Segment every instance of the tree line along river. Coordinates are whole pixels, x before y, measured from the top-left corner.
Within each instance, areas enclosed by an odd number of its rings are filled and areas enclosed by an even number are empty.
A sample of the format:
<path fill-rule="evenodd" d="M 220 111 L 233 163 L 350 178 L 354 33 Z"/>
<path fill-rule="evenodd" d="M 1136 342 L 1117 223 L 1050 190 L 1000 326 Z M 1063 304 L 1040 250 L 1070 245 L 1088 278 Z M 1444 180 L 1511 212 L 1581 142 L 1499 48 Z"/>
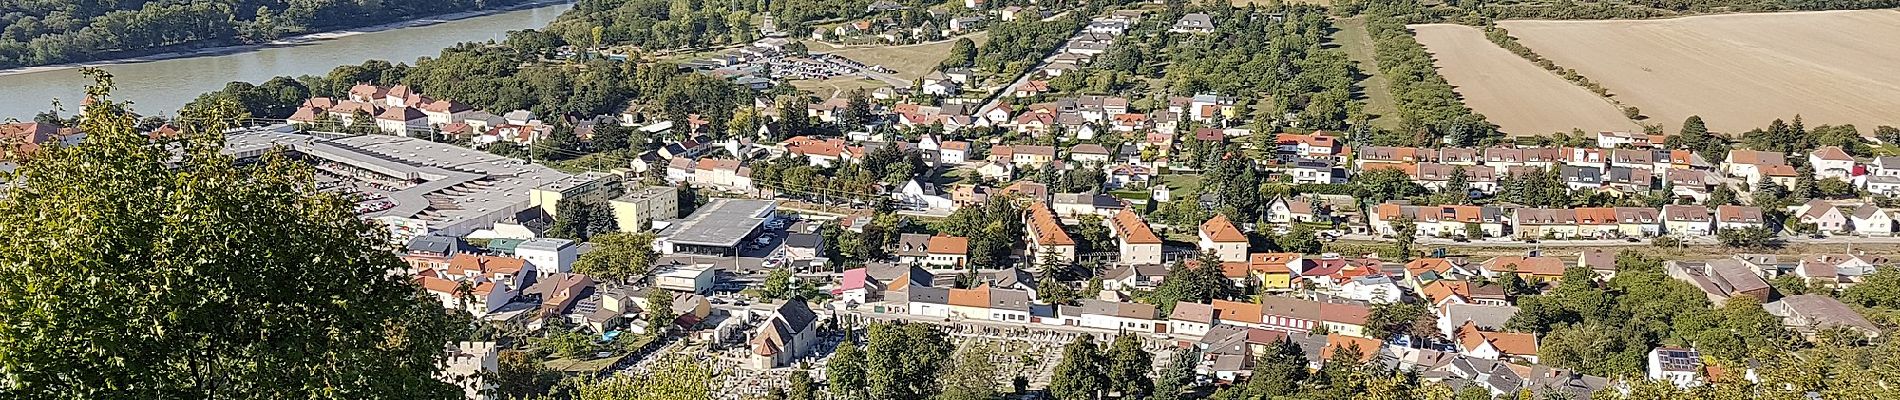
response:
<path fill-rule="evenodd" d="M 132 102 L 134 111 L 144 115 L 173 115 L 177 109 L 203 93 L 219 90 L 232 80 L 259 83 L 277 76 L 322 75 L 341 65 L 352 65 L 375 59 L 412 64 L 418 57 L 438 55 L 441 49 L 463 42 L 502 40 L 508 31 L 543 28 L 568 8 L 571 4 L 557 4 L 480 16 L 356 34 L 324 34 L 338 37 L 291 44 L 235 49 L 223 54 L 101 65 L 102 69 L 114 75 L 115 85 L 113 98 Z M 58 99 L 68 116 L 78 111 L 85 85 L 90 84 L 77 67 L 67 68 L 45 68 L 0 74 L 0 122 L 8 119 L 31 120 L 37 113 L 51 109 L 54 100 Z"/>

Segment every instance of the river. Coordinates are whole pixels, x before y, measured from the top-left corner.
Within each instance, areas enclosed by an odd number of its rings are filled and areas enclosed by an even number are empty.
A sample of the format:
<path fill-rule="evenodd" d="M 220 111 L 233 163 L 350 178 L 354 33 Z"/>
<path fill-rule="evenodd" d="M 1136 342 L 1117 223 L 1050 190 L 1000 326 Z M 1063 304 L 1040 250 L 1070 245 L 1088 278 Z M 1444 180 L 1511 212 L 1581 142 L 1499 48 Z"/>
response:
<path fill-rule="evenodd" d="M 358 64 L 375 58 L 412 64 L 418 57 L 438 55 L 442 49 L 461 42 L 503 40 L 507 31 L 543 28 L 572 5 L 565 3 L 413 26 L 351 34 L 347 31 L 323 34 L 333 38 L 237 51 L 226 54 L 107 65 L 100 67 L 113 75 L 116 86 L 112 98 L 132 102 L 133 111 L 146 115 L 171 115 L 180 107 L 203 93 L 219 90 L 232 80 L 259 83 L 277 76 L 324 75 L 337 66 Z M 0 75 L 0 121 L 12 118 L 30 120 L 38 113 L 50 109 L 54 99 L 58 99 L 66 110 L 66 116 L 77 111 L 85 86 L 90 83 L 77 67 Z"/>

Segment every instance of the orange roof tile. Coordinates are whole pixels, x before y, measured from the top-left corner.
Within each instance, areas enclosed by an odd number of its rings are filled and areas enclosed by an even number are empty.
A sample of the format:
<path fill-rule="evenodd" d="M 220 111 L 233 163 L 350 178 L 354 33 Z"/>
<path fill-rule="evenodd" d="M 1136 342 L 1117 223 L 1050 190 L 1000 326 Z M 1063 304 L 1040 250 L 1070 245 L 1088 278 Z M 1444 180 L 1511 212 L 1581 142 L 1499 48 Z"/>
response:
<path fill-rule="evenodd" d="M 1075 245 L 1074 241 L 1061 227 L 1054 215 L 1047 205 L 1039 203 L 1031 206 L 1031 220 L 1029 226 L 1032 233 L 1036 238 L 1038 244 L 1046 246 L 1068 246 Z"/>
<path fill-rule="evenodd" d="M 990 288 L 986 285 L 971 289 L 950 289 L 948 301 L 949 305 L 958 306 L 986 308 L 991 307 Z"/>
<path fill-rule="evenodd" d="M 1355 349 L 1359 352 L 1360 361 L 1368 361 L 1378 356 L 1383 345 L 1379 340 L 1349 336 L 1338 334 L 1328 334 L 1326 344 L 1322 351 L 1321 358 L 1330 360 L 1336 350 Z"/>
<path fill-rule="evenodd" d="M 1509 355 L 1536 355 L 1538 350 L 1537 338 L 1533 335 L 1525 333 L 1487 332 L 1478 328 L 1473 321 L 1466 321 L 1464 325 L 1459 327 L 1455 332 L 1457 339 L 1465 349 L 1473 349 L 1487 342 L 1494 346 L 1502 353 Z"/>
<path fill-rule="evenodd" d="M 1254 303 L 1238 302 L 1223 300 L 1213 300 L 1211 304 L 1214 309 L 1215 317 L 1221 320 L 1245 323 L 1258 324 L 1262 322 L 1262 316 L 1261 305 Z"/>
<path fill-rule="evenodd" d="M 1124 241 L 1133 244 L 1159 244 L 1164 243 L 1140 216 L 1128 208 L 1123 208 L 1114 217 L 1112 221 L 1116 227 L 1116 231 Z"/>
<path fill-rule="evenodd" d="M 459 253 L 450 259 L 447 272 L 452 275 L 464 275 L 471 270 L 484 275 L 492 273 L 517 274 L 525 267 L 526 261 L 520 258 L 497 256 L 485 256 L 466 253 Z"/>
<path fill-rule="evenodd" d="M 1304 256 L 1299 253 L 1261 253 L 1251 255 L 1248 265 L 1250 270 L 1265 273 L 1290 273 L 1295 272 L 1288 269 L 1287 265 L 1300 259 Z"/>
<path fill-rule="evenodd" d="M 926 244 L 927 253 L 936 254 L 963 255 L 968 253 L 968 237 L 936 235 L 929 238 Z"/>
<path fill-rule="evenodd" d="M 1224 216 L 1218 214 L 1201 225 L 1201 233 L 1210 238 L 1215 242 L 1227 243 L 1236 242 L 1247 242 L 1247 237 Z"/>

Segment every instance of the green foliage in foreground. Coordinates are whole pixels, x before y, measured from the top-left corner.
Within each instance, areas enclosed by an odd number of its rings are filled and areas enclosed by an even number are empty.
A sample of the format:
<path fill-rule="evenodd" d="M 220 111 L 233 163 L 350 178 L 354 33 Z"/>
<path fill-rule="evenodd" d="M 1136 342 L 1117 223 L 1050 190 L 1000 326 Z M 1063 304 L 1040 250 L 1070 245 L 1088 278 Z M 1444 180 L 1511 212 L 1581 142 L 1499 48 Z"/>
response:
<path fill-rule="evenodd" d="M 222 155 L 221 117 L 235 114 L 230 103 L 211 114 L 185 117 L 182 157 L 145 139 L 123 107 L 109 97 L 110 77 L 93 69 L 86 71 L 100 78 L 79 127 L 89 134 L 82 146 L 46 148 L 27 157 L 6 180 L 12 184 L 0 204 L 0 343 L 0 398 L 41 399 L 445 399 L 462 397 L 459 390 L 434 378 L 445 343 L 460 334 L 444 310 L 400 273 L 403 262 L 385 248 L 387 235 L 355 216 L 351 200 L 315 191 L 312 169 L 274 155 L 244 166 Z"/>

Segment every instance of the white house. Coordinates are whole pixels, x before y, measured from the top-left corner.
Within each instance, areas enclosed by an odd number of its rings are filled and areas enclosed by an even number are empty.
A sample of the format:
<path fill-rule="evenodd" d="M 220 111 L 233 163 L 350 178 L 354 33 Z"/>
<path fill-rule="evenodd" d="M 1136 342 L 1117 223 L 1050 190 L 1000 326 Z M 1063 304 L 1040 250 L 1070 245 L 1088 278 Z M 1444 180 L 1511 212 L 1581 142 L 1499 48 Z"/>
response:
<path fill-rule="evenodd" d="M 1666 346 L 1653 349 L 1647 354 L 1647 375 L 1651 380 L 1668 382 L 1682 388 L 1699 386 L 1703 384 L 1701 355 L 1696 350 Z"/>
<path fill-rule="evenodd" d="M 516 248 L 515 255 L 525 260 L 532 268 L 538 277 L 547 277 L 557 273 L 566 273 L 571 272 L 571 267 L 578 257 L 578 247 L 573 240 L 554 238 L 536 238 L 521 242 Z"/>
<path fill-rule="evenodd" d="M 1707 207 L 1699 205 L 1678 205 L 1673 204 L 1662 206 L 1662 218 L 1664 222 L 1664 231 L 1668 234 L 1684 237 L 1699 237 L 1711 235 L 1715 226 L 1713 218 Z"/>
<path fill-rule="evenodd" d="M 1858 234 L 1868 236 L 1892 236 L 1894 232 L 1894 223 L 1890 213 L 1871 204 L 1855 208 L 1850 217 L 1854 231 Z"/>
<path fill-rule="evenodd" d="M 1799 216 L 1799 222 L 1814 224 L 1819 232 L 1823 234 L 1847 231 L 1849 221 L 1844 213 L 1832 204 L 1817 199 L 1803 205 L 1793 207 L 1793 213 Z"/>
<path fill-rule="evenodd" d="M 1812 151 L 1809 155 L 1809 161 L 1814 171 L 1814 178 L 1818 180 L 1832 178 L 1847 180 L 1851 179 L 1855 163 L 1854 159 L 1850 156 L 1839 146 L 1823 146 Z"/>
<path fill-rule="evenodd" d="M 1335 293 L 1340 297 L 1373 303 L 1390 303 L 1399 301 L 1404 291 L 1386 275 L 1356 277 L 1339 286 Z"/>

